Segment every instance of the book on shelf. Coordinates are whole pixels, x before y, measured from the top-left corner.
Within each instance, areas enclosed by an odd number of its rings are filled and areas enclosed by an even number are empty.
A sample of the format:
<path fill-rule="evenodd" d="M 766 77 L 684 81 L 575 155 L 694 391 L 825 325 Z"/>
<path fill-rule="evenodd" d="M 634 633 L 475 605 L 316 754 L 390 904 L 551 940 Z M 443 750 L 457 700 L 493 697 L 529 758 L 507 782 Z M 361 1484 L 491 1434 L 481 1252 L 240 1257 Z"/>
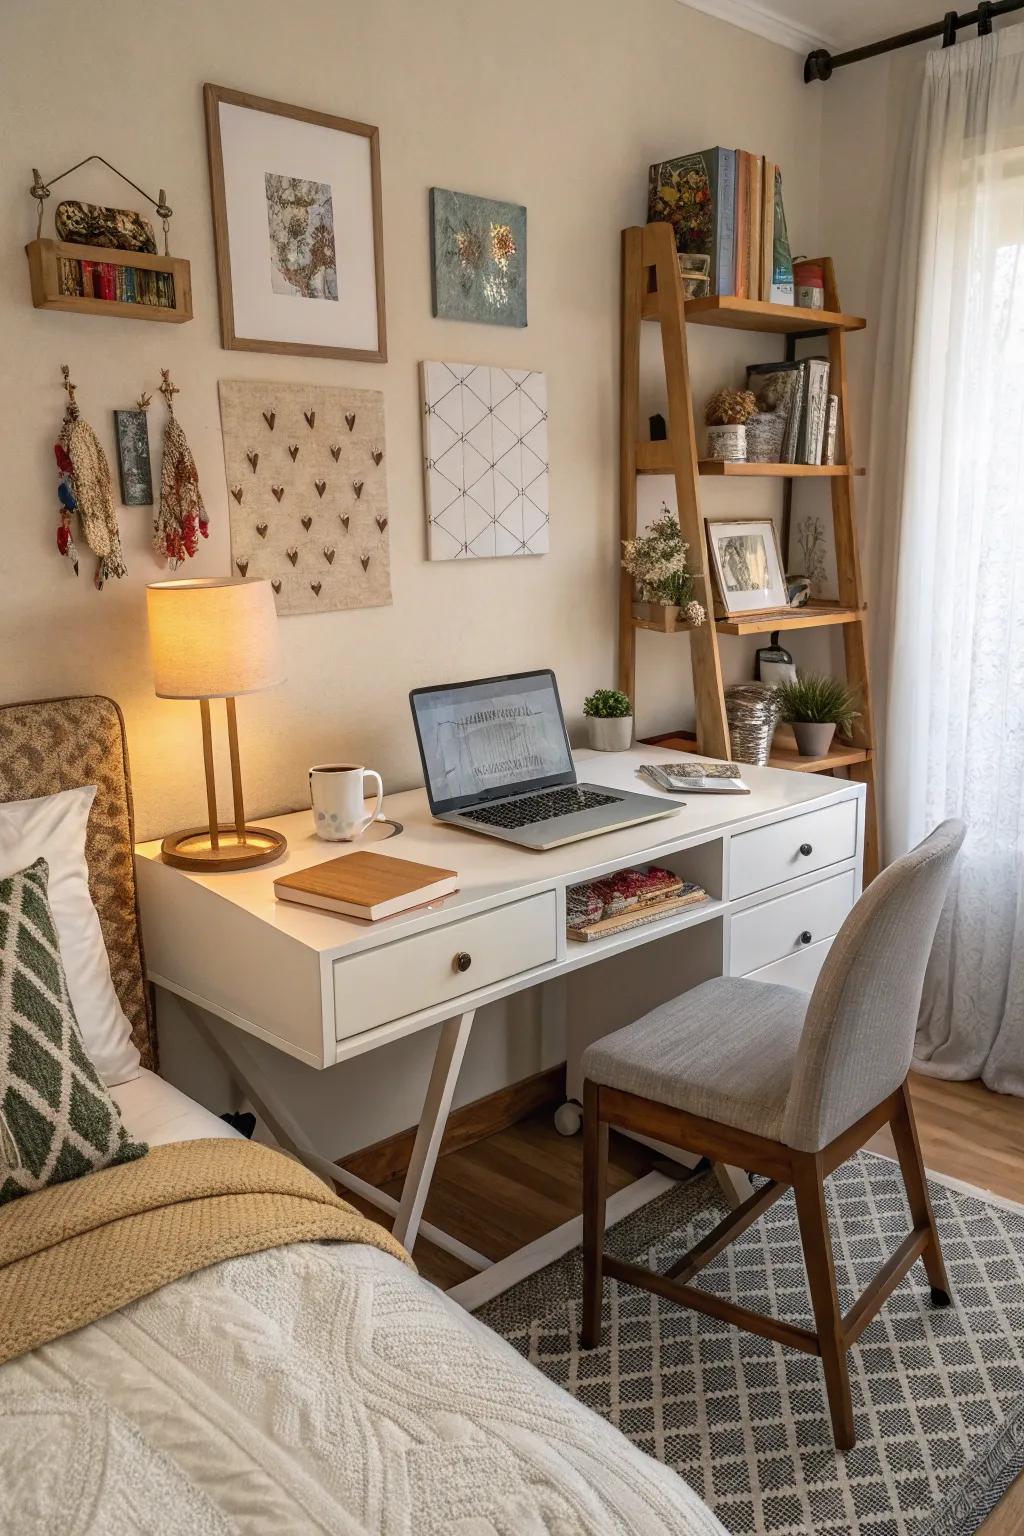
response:
<path fill-rule="evenodd" d="M 651 783 L 668 793 L 749 794 L 750 790 L 743 779 L 740 764 L 696 760 L 680 764 L 674 762 L 642 765 L 638 771 Z"/>
<path fill-rule="evenodd" d="M 107 301 L 167 308 L 175 308 L 174 273 L 153 271 L 128 265 L 58 255 L 56 265 L 58 292 L 63 296 L 98 298 Z"/>
<path fill-rule="evenodd" d="M 710 292 L 715 295 L 732 295 L 735 290 L 736 193 L 737 160 L 736 151 L 718 147 L 652 164 L 649 171 L 648 222 L 669 222 L 673 226 L 677 252 L 705 254 L 710 257 Z"/>
<path fill-rule="evenodd" d="M 783 423 L 780 463 L 797 463 L 804 385 L 804 363 L 800 361 L 750 364 L 747 369 L 747 388 L 754 394 L 760 413 L 781 416 Z"/>
<path fill-rule="evenodd" d="M 703 889 L 657 865 L 646 868 L 619 870 L 610 875 L 568 887 L 566 894 L 567 937 L 578 942 L 586 942 L 663 917 L 668 913 L 708 899 Z"/>
<path fill-rule="evenodd" d="M 459 889 L 456 871 L 358 850 L 275 879 L 274 890 L 277 898 L 334 913 L 374 921 L 434 901 Z"/>
<path fill-rule="evenodd" d="M 795 302 L 793 263 L 784 208 L 781 171 L 776 163 L 765 160 L 763 167 L 762 229 L 761 244 L 761 299 L 774 304 L 793 306 Z"/>
<path fill-rule="evenodd" d="M 701 887 L 688 882 L 682 883 L 676 895 L 645 904 L 611 917 L 588 924 L 568 926 L 566 932 L 569 939 L 575 942 L 591 942 L 662 920 L 673 914 L 708 901 L 708 893 Z"/>
<path fill-rule="evenodd" d="M 825 432 L 825 419 L 829 394 L 829 380 L 830 370 L 828 360 L 821 358 L 809 358 L 802 361 L 802 386 L 798 442 L 795 462 L 807 465 L 821 465 Z"/>
<path fill-rule="evenodd" d="M 836 450 L 839 412 L 839 396 L 831 393 L 828 398 L 826 417 L 822 463 L 826 465 L 834 465 L 836 461 Z"/>
<path fill-rule="evenodd" d="M 746 151 L 737 151 L 736 273 L 735 290 L 736 296 L 748 299 L 759 299 L 760 293 L 761 208 L 762 202 L 763 157 Z"/>

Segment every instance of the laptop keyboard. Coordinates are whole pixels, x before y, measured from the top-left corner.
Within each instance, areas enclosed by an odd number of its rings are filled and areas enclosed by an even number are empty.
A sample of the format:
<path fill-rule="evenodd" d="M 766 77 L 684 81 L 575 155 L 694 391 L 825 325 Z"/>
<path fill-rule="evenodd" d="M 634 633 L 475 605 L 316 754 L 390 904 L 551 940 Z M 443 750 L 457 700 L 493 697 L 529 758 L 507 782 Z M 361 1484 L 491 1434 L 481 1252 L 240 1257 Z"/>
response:
<path fill-rule="evenodd" d="M 515 829 L 617 802 L 622 797 L 571 786 L 521 797 L 514 800 L 463 812 L 463 818 L 486 825 L 509 829 Z"/>

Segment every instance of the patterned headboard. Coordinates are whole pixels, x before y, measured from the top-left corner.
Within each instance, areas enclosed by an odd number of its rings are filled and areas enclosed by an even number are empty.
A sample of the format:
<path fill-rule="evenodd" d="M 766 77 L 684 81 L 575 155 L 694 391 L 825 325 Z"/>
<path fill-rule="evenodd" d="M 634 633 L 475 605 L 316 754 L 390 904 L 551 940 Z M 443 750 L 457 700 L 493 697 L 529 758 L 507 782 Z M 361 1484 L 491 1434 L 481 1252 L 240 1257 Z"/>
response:
<path fill-rule="evenodd" d="M 98 785 L 88 825 L 86 851 L 92 898 L 97 909 L 116 993 L 132 1028 L 132 1037 L 141 1054 L 143 1065 L 156 1069 L 156 1038 L 144 968 L 138 915 L 133 853 L 134 837 L 132 798 L 123 717 L 114 701 L 96 695 L 0 706 L 0 802 L 41 797 L 84 785 Z"/>

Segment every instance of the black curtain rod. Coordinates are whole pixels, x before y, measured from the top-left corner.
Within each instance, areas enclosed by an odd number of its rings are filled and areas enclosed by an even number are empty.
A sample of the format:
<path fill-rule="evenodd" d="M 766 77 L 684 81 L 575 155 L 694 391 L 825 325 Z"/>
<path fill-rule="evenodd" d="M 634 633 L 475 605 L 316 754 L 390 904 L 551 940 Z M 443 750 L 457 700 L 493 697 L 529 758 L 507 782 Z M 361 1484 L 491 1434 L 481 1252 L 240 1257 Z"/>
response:
<path fill-rule="evenodd" d="M 990 33 L 993 18 L 1024 9 L 1024 0 L 979 0 L 978 8 L 960 15 L 952 10 L 946 13 L 943 20 L 884 40 L 836 55 L 822 49 L 811 52 L 805 61 L 804 74 L 805 83 L 828 80 L 835 69 L 935 38 L 942 38 L 944 48 L 955 45 L 957 30 L 978 25 L 979 35 Z"/>

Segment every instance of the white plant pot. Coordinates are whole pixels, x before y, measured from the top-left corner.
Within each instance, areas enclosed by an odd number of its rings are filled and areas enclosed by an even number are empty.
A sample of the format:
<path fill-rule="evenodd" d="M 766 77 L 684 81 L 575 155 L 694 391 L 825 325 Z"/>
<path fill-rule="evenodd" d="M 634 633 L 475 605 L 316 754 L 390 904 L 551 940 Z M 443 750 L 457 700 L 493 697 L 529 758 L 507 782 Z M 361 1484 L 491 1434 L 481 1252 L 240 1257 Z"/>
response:
<path fill-rule="evenodd" d="M 709 459 L 730 462 L 746 462 L 747 452 L 746 426 L 741 424 L 729 424 L 725 425 L 709 425 L 707 429 L 707 455 Z"/>
<path fill-rule="evenodd" d="M 616 752 L 628 750 L 632 743 L 633 720 L 632 716 L 616 718 L 607 718 L 589 717 L 590 742 L 593 749 L 608 752 Z"/>

